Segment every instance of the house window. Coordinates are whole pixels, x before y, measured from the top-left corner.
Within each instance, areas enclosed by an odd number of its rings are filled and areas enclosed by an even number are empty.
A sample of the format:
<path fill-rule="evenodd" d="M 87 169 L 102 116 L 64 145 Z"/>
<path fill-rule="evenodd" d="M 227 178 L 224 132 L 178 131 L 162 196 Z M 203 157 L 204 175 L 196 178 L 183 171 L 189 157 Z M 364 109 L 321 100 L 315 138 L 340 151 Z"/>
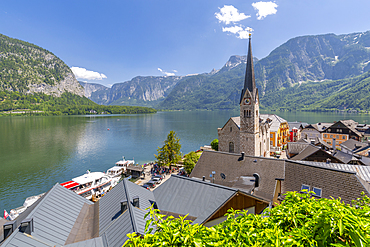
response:
<path fill-rule="evenodd" d="M 273 141 L 270 141 L 270 145 L 273 145 Z"/>
<path fill-rule="evenodd" d="M 319 197 L 323 196 L 322 195 L 322 189 L 321 188 L 313 187 L 312 191 L 315 193 L 314 196 Z"/>
<path fill-rule="evenodd" d="M 339 135 L 336 135 L 336 138 L 339 139 Z"/>
<path fill-rule="evenodd" d="M 310 186 L 308 185 L 302 184 L 301 187 L 301 191 L 304 190 L 308 190 L 306 191 L 304 192 L 306 193 L 310 191 Z"/>
<path fill-rule="evenodd" d="M 330 135 L 330 138 L 333 138 L 333 135 Z"/>
<path fill-rule="evenodd" d="M 256 110 L 256 114 L 258 117 L 258 110 Z"/>
<path fill-rule="evenodd" d="M 234 153 L 234 143 L 233 142 L 229 142 L 229 151 L 230 153 Z"/>
<path fill-rule="evenodd" d="M 273 138 L 273 134 L 270 134 L 270 138 Z"/>
<path fill-rule="evenodd" d="M 341 138 L 345 140 L 347 138 L 345 136 L 341 136 L 343 137 Z"/>
<path fill-rule="evenodd" d="M 232 127 L 230 127 L 230 132 L 232 132 Z"/>
<path fill-rule="evenodd" d="M 324 138 L 327 138 L 327 134 L 324 134 Z"/>

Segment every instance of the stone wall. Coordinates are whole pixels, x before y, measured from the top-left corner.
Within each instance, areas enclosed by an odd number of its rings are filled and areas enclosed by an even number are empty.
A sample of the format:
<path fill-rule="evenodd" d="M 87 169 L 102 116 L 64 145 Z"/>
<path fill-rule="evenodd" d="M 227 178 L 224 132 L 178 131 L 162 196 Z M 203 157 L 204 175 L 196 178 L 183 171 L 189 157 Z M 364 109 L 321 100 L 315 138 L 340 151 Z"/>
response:
<path fill-rule="evenodd" d="M 223 128 L 218 128 L 219 152 L 220 151 L 225 152 L 229 152 L 229 143 L 232 142 L 234 143 L 234 153 L 240 153 L 240 131 L 238 127 L 232 120 L 233 119 L 229 119 L 229 120 L 225 125 Z M 231 132 L 230 130 L 231 127 Z"/>

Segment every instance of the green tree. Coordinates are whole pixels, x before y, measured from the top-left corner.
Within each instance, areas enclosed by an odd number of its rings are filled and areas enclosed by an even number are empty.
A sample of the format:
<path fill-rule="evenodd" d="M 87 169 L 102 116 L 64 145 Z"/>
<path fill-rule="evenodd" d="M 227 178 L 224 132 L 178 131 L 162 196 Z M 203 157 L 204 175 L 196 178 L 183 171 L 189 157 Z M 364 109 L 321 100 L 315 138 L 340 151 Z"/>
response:
<path fill-rule="evenodd" d="M 217 151 L 218 151 L 218 139 L 214 139 L 211 143 L 212 150 L 213 149 Z"/>
<path fill-rule="evenodd" d="M 181 158 L 181 147 L 180 140 L 177 136 L 175 132 L 176 131 L 169 131 L 171 132 L 167 135 L 167 139 L 164 141 L 164 145 L 160 148 L 159 146 L 157 150 L 159 155 L 155 155 L 157 162 L 160 166 L 168 166 L 170 167 L 170 169 L 172 164 L 176 164 Z"/>
<path fill-rule="evenodd" d="M 197 154 L 193 151 L 192 151 L 186 155 L 184 161 L 184 165 L 185 171 L 189 174 L 191 173 L 199 158 L 198 154 Z"/>

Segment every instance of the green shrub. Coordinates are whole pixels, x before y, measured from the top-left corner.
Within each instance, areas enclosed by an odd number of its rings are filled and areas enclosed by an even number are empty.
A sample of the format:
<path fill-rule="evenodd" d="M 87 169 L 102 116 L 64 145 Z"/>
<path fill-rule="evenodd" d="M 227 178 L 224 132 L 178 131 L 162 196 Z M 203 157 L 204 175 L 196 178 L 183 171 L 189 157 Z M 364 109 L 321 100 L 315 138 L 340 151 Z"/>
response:
<path fill-rule="evenodd" d="M 266 209 L 263 215 L 248 214 L 243 211 L 229 210 L 226 221 L 209 228 L 197 224 L 193 224 L 184 217 L 176 218 L 169 216 L 166 220 L 164 215 L 159 214 L 159 210 L 151 210 L 147 215 L 146 234 L 140 237 L 135 233 L 128 235 L 130 239 L 123 246 L 251 246 L 347 246 L 370 246 L 370 200 L 366 195 L 349 205 L 344 203 L 339 199 L 318 199 L 308 193 L 288 192 L 282 204 L 271 209 Z"/>
<path fill-rule="evenodd" d="M 218 139 L 214 139 L 211 143 L 212 150 L 213 149 L 215 150 L 218 151 L 218 141 L 219 143 Z"/>

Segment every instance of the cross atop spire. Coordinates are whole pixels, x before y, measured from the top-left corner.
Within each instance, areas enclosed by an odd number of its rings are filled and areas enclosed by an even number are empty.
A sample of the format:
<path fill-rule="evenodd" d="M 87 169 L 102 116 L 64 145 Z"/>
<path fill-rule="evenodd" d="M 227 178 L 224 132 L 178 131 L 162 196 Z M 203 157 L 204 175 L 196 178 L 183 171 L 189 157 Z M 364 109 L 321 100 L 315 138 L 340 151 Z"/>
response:
<path fill-rule="evenodd" d="M 248 89 L 251 93 L 254 98 L 256 97 L 257 90 L 256 89 L 255 80 L 254 69 L 252 52 L 251 41 L 251 33 L 249 33 L 249 45 L 247 59 L 247 63 L 245 76 L 244 87 L 240 98 L 240 102 L 241 102 L 246 91 Z"/>

